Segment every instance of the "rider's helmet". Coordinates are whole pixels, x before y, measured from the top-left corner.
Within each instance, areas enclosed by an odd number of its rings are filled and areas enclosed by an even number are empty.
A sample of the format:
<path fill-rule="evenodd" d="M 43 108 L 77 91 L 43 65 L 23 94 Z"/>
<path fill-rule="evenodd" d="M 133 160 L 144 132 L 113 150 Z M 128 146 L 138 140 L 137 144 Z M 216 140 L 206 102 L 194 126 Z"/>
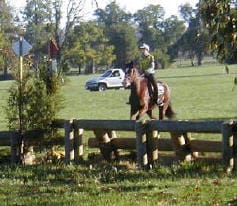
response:
<path fill-rule="evenodd" d="M 146 49 L 148 52 L 150 49 L 149 45 L 148 45 L 144 43 L 138 48 L 142 49 Z"/>

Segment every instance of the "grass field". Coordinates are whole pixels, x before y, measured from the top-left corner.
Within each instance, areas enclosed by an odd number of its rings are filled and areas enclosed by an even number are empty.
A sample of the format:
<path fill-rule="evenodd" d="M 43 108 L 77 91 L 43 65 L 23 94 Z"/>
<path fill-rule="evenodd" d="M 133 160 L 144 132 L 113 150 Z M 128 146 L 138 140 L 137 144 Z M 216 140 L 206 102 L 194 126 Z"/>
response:
<path fill-rule="evenodd" d="M 186 163 L 170 165 L 158 165 L 151 171 L 136 171 L 130 165 L 117 163 L 99 163 L 95 158 L 94 162 L 86 161 L 78 165 L 66 166 L 60 161 L 55 164 L 47 164 L 28 166 L 11 166 L 4 164 L 0 164 L 0 205 L 84 205 L 113 205 L 117 206 L 128 205 L 132 206 L 159 205 L 237 205 L 237 172 L 230 175 L 224 173 L 221 164 L 214 165 L 194 163 Z M 236 65 L 229 66 L 230 74 L 225 74 L 223 65 L 207 65 L 200 67 L 159 70 L 156 74 L 158 78 L 167 82 L 172 90 L 172 104 L 178 119 L 208 119 L 212 120 L 220 119 L 224 120 L 237 119 L 237 109 L 236 105 L 237 95 L 237 87 L 233 91 L 234 79 L 237 74 L 237 69 Z M 63 92 L 65 99 L 65 108 L 59 113 L 59 118 L 104 119 L 129 119 L 129 107 L 126 103 L 129 95 L 129 90 L 109 90 L 105 92 L 89 92 L 84 89 L 85 81 L 92 75 L 67 75 L 66 83 L 63 87 Z M 12 82 L 9 81 L 0 81 L 0 88 L 1 95 L 0 104 L 0 130 L 8 129 L 2 107 L 6 104 L 7 96 L 7 90 Z M 200 134 L 196 137 L 194 133 L 193 138 L 220 138 L 220 135 L 211 135 L 205 136 Z"/>

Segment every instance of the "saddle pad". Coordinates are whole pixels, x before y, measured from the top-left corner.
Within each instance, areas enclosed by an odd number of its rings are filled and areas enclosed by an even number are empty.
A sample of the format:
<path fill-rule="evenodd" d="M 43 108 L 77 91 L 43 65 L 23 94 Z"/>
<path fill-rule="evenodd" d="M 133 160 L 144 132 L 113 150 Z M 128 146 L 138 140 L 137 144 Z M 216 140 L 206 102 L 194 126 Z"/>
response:
<path fill-rule="evenodd" d="M 157 86 L 158 84 L 158 96 L 161 95 L 165 94 L 164 93 L 164 89 L 165 89 L 163 85 L 162 84 L 158 82 Z"/>
<path fill-rule="evenodd" d="M 164 96 L 163 96 L 165 88 L 164 87 L 161 83 L 158 82 L 157 86 L 158 84 L 158 98 L 157 102 L 159 106 L 162 106 L 163 104 Z"/>

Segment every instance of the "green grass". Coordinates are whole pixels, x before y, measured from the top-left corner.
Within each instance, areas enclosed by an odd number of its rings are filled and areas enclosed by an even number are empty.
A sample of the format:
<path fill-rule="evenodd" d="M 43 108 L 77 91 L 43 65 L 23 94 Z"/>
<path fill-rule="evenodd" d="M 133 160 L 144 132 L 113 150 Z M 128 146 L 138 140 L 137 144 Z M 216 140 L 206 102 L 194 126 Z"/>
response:
<path fill-rule="evenodd" d="M 230 69 L 231 73 L 228 75 L 224 74 L 224 65 L 216 66 L 218 65 L 207 66 L 181 69 L 175 69 L 159 70 L 156 74 L 157 78 L 166 81 L 169 85 L 172 91 L 172 104 L 177 114 L 177 119 L 228 119 L 237 117 L 237 108 L 234 106 L 237 99 L 237 92 L 232 90 L 234 83 L 234 78 L 237 73 L 237 68 L 231 65 Z M 129 106 L 125 104 L 127 102 L 129 94 L 129 90 L 109 90 L 105 92 L 90 92 L 84 89 L 85 81 L 91 76 L 80 75 L 82 76 L 76 76 L 68 77 L 68 82 L 63 89 L 64 91 L 67 107 L 60 112 L 60 117 L 65 118 L 99 119 L 129 119 Z"/>
<path fill-rule="evenodd" d="M 189 164 L 181 164 L 168 167 L 164 166 L 156 167 L 154 170 L 145 172 L 132 170 L 119 166 L 106 163 L 89 167 L 88 165 L 78 166 L 73 165 L 69 166 L 64 166 L 59 164 L 53 165 L 49 164 L 45 165 L 20 167 L 0 166 L 0 181 L 1 185 L 0 190 L 0 205 L 66 205 L 86 205 L 90 206 L 95 205 L 114 205 L 118 206 L 129 205 L 135 206 L 152 205 L 213 205 L 226 205 L 237 198 L 236 193 L 237 180 L 236 179 L 236 173 L 231 176 L 222 173 L 220 168 L 216 167 L 204 166 Z"/>
<path fill-rule="evenodd" d="M 236 191 L 237 183 L 237 172 L 227 176 L 220 164 L 212 165 L 201 163 L 187 163 L 168 165 L 158 165 L 151 171 L 136 171 L 126 163 L 107 163 L 96 159 L 92 161 L 87 160 L 78 165 L 65 166 L 61 161 L 55 164 L 45 164 L 29 166 L 12 166 L 2 163 L 0 165 L 0 206 L 17 205 L 71 205 L 75 206 L 82 205 L 113 205 L 117 206 L 128 205 L 134 206 L 147 205 L 160 205 L 164 206 L 177 205 L 237 205 Z M 228 120 L 237 118 L 236 102 L 237 98 L 237 87 L 233 92 L 234 79 L 237 74 L 237 69 L 236 65 L 229 66 L 231 74 L 225 74 L 223 65 L 213 65 L 199 67 L 159 70 L 156 74 L 158 78 L 167 82 L 172 90 L 172 103 L 178 119 Z M 129 90 L 109 90 L 105 92 L 91 92 L 84 89 L 85 81 L 92 75 L 81 75 L 79 76 L 67 76 L 63 92 L 65 99 L 65 108 L 59 113 L 59 118 L 104 119 L 129 119 L 129 107 L 126 103 L 129 95 Z M 6 104 L 9 87 L 12 81 L 0 81 L 0 88 L 1 95 L 0 104 L 0 130 L 8 129 L 2 107 Z M 220 138 L 220 135 L 191 134 L 193 138 Z"/>
<path fill-rule="evenodd" d="M 172 104 L 178 119 L 235 119 L 237 116 L 237 108 L 234 106 L 237 99 L 237 89 L 232 91 L 234 84 L 234 78 L 237 74 L 237 70 L 236 65 L 230 66 L 230 74 L 224 74 L 224 65 L 210 65 L 200 67 L 158 70 L 156 74 L 157 78 L 166 81 L 170 86 L 172 93 Z M 70 119 L 70 118 L 93 119 L 129 119 L 129 105 L 125 104 L 128 100 L 130 90 L 108 90 L 105 92 L 91 92 L 84 89 L 85 81 L 93 75 L 83 75 L 75 76 L 66 76 L 66 83 L 63 87 L 63 94 L 65 98 L 65 108 L 59 113 L 59 118 Z M 6 104 L 7 98 L 7 91 L 12 81 L 1 81 L 0 84 L 1 93 L 0 106 L 0 129 L 6 128 L 7 124 L 6 123 L 5 115 L 2 108 Z"/>

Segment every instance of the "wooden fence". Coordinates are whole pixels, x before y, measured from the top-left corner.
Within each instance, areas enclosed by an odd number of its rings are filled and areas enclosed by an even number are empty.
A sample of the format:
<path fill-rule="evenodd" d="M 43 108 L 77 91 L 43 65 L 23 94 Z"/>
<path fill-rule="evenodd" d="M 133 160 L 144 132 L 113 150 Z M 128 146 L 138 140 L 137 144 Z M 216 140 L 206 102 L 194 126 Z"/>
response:
<path fill-rule="evenodd" d="M 227 171 L 231 171 L 236 167 L 237 161 L 236 162 L 237 145 L 236 124 L 232 121 L 227 122 L 219 121 L 160 121 L 158 120 L 148 121 L 114 120 L 69 120 L 65 122 L 65 142 L 66 162 L 75 161 L 81 158 L 83 151 L 83 130 L 93 130 L 95 134 L 95 138 L 90 138 L 87 144 L 91 147 L 99 147 L 105 158 L 108 153 L 114 150 L 115 154 L 117 149 L 136 149 L 137 155 L 137 161 L 138 167 L 143 168 L 149 166 L 158 159 L 158 151 L 174 151 L 180 160 L 188 160 L 195 157 L 195 152 L 221 152 L 224 165 Z M 213 133 L 220 134 L 220 141 L 195 140 L 190 140 L 189 136 L 189 132 L 200 133 Z M 135 131 L 135 138 L 117 138 L 111 133 L 114 131 Z M 159 139 L 157 131 L 162 132 L 169 132 L 171 136 L 171 140 L 163 139 Z"/>
<path fill-rule="evenodd" d="M 180 160 L 187 160 L 195 158 L 195 152 L 218 152 L 222 153 L 222 161 L 227 171 L 231 171 L 236 168 L 237 160 L 236 156 L 237 152 L 237 146 L 236 123 L 232 121 L 227 122 L 219 121 L 171 121 L 167 120 L 163 121 L 156 120 L 148 121 L 116 120 L 85 120 L 75 119 L 71 120 L 61 120 L 55 122 L 54 127 L 59 128 L 64 128 L 65 132 L 64 139 L 57 140 L 57 144 L 65 144 L 65 161 L 68 165 L 72 161 L 76 162 L 82 158 L 83 154 L 83 135 L 84 131 L 89 130 L 94 131 L 95 138 L 89 138 L 88 143 L 89 147 L 99 147 L 105 158 L 108 158 L 112 151 L 116 154 L 117 149 L 131 149 L 136 150 L 137 156 L 137 165 L 141 168 L 148 167 L 154 163 L 158 158 L 159 151 L 174 151 Z M 189 135 L 190 132 L 197 133 L 213 133 L 220 134 L 220 141 L 196 140 L 190 140 Z M 8 132 L 0 132 L 0 145 L 5 146 L 12 146 L 12 156 L 14 156 L 13 138 L 10 140 Z M 117 138 L 115 131 L 133 131 L 135 135 L 133 138 Z M 169 132 L 171 137 L 170 139 L 165 139 L 159 138 L 158 132 Z M 9 133 L 13 136 L 15 134 Z M 33 145 L 35 141 L 32 140 Z"/>

